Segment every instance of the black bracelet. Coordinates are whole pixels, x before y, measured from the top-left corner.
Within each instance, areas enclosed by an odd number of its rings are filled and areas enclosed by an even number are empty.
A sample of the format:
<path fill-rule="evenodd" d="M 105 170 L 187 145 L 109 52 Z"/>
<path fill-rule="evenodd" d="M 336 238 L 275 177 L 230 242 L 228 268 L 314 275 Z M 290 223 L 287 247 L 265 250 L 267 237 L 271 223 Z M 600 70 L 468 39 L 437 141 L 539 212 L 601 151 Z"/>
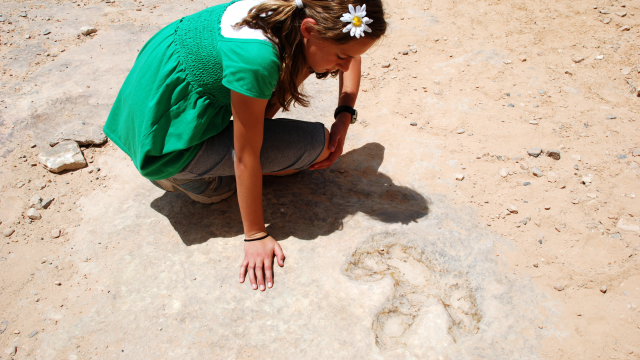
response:
<path fill-rule="evenodd" d="M 250 242 L 255 241 L 262 240 L 270 236 L 269 234 L 268 234 L 264 236 L 259 238 L 253 239 L 244 239 L 245 242 Z"/>

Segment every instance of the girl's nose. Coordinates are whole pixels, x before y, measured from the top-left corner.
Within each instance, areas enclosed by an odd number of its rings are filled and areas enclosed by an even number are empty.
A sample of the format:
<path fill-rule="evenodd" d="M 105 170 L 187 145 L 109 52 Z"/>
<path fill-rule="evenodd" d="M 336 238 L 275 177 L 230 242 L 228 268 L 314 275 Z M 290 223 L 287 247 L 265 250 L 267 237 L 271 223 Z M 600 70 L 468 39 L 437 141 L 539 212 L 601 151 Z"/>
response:
<path fill-rule="evenodd" d="M 349 70 L 350 64 L 352 59 L 350 58 L 345 58 L 340 61 L 337 66 L 342 72 L 346 72 Z"/>

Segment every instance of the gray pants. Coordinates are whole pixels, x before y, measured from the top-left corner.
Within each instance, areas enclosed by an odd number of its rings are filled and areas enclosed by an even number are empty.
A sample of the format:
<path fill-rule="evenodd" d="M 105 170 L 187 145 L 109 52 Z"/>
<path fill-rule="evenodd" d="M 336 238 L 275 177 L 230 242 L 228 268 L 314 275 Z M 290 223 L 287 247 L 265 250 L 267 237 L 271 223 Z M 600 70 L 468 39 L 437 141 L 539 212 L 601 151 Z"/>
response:
<path fill-rule="evenodd" d="M 272 173 L 290 170 L 302 170 L 307 168 L 315 162 L 324 150 L 326 134 L 324 124 L 317 122 L 310 122 L 279 118 L 281 119 L 264 119 L 264 129 L 263 142 L 260 154 L 260 159 L 263 173 Z M 224 130 L 204 141 L 199 151 L 191 162 L 180 172 L 172 177 L 178 179 L 195 179 L 209 177 L 234 175 L 233 120 Z"/>

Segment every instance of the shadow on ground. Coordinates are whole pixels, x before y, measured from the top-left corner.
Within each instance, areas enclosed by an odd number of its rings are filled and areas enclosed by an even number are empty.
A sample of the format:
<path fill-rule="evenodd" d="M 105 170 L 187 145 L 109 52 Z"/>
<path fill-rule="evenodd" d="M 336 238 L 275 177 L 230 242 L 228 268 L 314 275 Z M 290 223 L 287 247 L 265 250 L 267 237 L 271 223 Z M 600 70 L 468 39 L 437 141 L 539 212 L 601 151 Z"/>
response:
<path fill-rule="evenodd" d="M 341 156 L 331 169 L 319 171 L 305 171 L 286 177 L 265 176 L 263 183 L 263 207 L 269 233 L 279 240 L 291 237 L 308 240 L 328 235 L 342 229 L 344 219 L 359 212 L 385 223 L 410 223 L 429 215 L 428 199 L 408 187 L 394 185 L 392 179 L 378 170 L 384 158 L 384 147 L 378 143 L 370 143 Z M 200 244 L 214 237 L 230 238 L 244 233 L 236 195 L 220 203 L 211 205 L 202 204 L 191 201 L 185 194 L 166 193 L 151 202 L 152 209 L 166 217 L 186 245 Z"/>

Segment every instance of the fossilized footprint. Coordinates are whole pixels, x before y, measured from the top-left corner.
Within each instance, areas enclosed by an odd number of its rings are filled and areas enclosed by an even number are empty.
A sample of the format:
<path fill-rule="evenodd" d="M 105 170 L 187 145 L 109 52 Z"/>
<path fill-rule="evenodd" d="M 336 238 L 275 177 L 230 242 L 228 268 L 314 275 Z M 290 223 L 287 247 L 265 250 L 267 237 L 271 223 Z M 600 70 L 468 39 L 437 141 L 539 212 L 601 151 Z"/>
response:
<path fill-rule="evenodd" d="M 422 310 L 427 307 L 441 304 L 448 315 L 447 323 L 449 336 L 456 342 L 464 336 L 477 333 L 479 322 L 482 318 L 478 310 L 475 297 L 464 272 L 447 270 L 446 261 L 449 255 L 445 252 L 428 252 L 405 241 L 398 241 L 398 234 L 390 233 L 380 233 L 371 236 L 358 247 L 349 260 L 344 269 L 344 273 L 353 280 L 370 281 L 378 281 L 388 275 L 394 280 L 394 293 L 373 320 L 372 327 L 376 337 L 376 344 L 382 349 L 391 350 L 405 345 L 403 339 Z"/>

